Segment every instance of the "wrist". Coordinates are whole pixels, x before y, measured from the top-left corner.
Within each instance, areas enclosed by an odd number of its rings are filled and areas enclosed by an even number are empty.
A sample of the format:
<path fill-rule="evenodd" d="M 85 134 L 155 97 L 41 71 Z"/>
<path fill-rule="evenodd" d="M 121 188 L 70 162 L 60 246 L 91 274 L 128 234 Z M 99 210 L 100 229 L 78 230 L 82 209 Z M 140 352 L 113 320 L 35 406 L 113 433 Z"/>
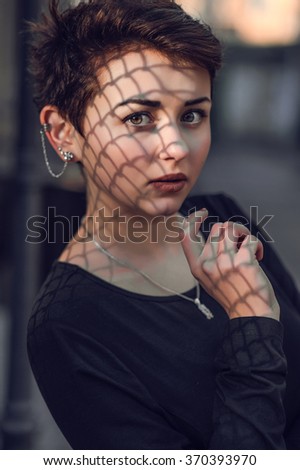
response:
<path fill-rule="evenodd" d="M 230 319 L 236 318 L 247 317 L 260 317 L 271 318 L 279 321 L 280 317 L 280 307 L 274 295 L 272 299 L 265 299 L 257 295 L 248 296 L 244 299 L 232 304 L 225 309 Z"/>
<path fill-rule="evenodd" d="M 270 318 L 279 321 L 280 319 L 280 311 L 279 306 L 275 308 L 271 309 L 271 308 L 263 310 L 256 309 L 252 307 L 247 306 L 243 307 L 245 308 L 240 307 L 240 308 L 232 311 L 232 310 L 226 313 L 228 314 L 230 320 L 235 319 L 233 318 L 253 317 L 257 317 Z"/>

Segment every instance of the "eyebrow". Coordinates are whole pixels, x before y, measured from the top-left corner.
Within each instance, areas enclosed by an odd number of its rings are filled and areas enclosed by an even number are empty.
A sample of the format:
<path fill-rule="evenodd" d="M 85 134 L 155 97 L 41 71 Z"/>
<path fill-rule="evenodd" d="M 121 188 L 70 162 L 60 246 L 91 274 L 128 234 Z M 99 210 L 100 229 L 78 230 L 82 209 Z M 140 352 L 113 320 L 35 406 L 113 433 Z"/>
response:
<path fill-rule="evenodd" d="M 114 109 L 119 108 L 117 107 L 125 106 L 129 104 L 137 104 L 148 107 L 158 108 L 162 105 L 160 101 L 144 99 L 132 98 L 130 98 L 116 105 Z M 206 102 L 210 103 L 212 101 L 207 97 L 202 97 L 186 101 L 184 105 L 185 106 L 190 106 L 201 103 Z"/>
<path fill-rule="evenodd" d="M 199 97 L 201 98 L 197 98 L 193 100 L 189 100 L 185 102 L 185 106 L 189 106 L 202 103 L 205 102 L 211 103 L 211 99 L 210 99 L 207 97 Z"/>

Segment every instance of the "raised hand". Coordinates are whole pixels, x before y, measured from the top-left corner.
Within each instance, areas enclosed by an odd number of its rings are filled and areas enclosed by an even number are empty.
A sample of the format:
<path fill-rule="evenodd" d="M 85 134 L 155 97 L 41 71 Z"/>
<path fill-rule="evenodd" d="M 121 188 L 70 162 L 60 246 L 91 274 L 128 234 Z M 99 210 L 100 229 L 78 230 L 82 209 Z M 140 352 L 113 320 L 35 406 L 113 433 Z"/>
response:
<path fill-rule="evenodd" d="M 198 233 L 202 223 L 208 215 L 207 210 L 201 210 L 192 215 L 186 220 L 182 246 L 192 273 L 202 286 L 214 299 L 220 303 L 227 313 L 230 319 L 238 317 L 255 316 L 261 316 L 273 318 L 279 321 L 280 309 L 270 282 L 259 263 L 263 256 L 263 247 L 261 242 L 243 225 L 231 222 L 219 223 L 214 224 L 206 243 Z"/>

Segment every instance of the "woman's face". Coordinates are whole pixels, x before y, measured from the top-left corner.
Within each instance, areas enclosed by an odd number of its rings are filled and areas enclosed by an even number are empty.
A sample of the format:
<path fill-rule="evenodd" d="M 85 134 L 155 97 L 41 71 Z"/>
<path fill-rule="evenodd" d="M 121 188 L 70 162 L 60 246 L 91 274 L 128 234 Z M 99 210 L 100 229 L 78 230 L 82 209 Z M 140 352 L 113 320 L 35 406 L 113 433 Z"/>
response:
<path fill-rule="evenodd" d="M 81 143 L 82 159 L 88 180 L 89 193 L 92 198 L 103 203 L 111 209 L 118 208 L 123 212 L 152 216 L 173 214 L 177 211 L 193 186 L 206 160 L 210 145 L 210 128 L 211 90 L 209 73 L 204 69 L 173 65 L 170 61 L 151 49 L 138 52 L 131 52 L 109 62 L 106 68 L 101 71 L 101 91 L 94 99 L 87 109 L 83 125 L 85 138 Z"/>

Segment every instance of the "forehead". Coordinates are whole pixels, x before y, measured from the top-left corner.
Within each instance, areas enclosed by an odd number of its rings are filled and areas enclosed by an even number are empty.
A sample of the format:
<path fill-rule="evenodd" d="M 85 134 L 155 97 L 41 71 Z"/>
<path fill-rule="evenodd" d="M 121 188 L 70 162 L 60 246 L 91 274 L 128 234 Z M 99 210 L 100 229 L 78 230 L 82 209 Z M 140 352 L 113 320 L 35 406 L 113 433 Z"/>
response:
<path fill-rule="evenodd" d="M 145 97 L 150 98 L 162 93 L 174 95 L 183 100 L 189 99 L 190 96 L 199 93 L 205 93 L 210 95 L 210 79 L 208 71 L 192 65 L 180 65 L 172 63 L 168 58 L 152 50 L 147 49 L 139 52 L 128 52 L 119 57 L 112 60 L 102 69 L 100 74 L 101 92 L 104 96 L 109 97 L 110 100 L 117 101 L 133 96 Z"/>

